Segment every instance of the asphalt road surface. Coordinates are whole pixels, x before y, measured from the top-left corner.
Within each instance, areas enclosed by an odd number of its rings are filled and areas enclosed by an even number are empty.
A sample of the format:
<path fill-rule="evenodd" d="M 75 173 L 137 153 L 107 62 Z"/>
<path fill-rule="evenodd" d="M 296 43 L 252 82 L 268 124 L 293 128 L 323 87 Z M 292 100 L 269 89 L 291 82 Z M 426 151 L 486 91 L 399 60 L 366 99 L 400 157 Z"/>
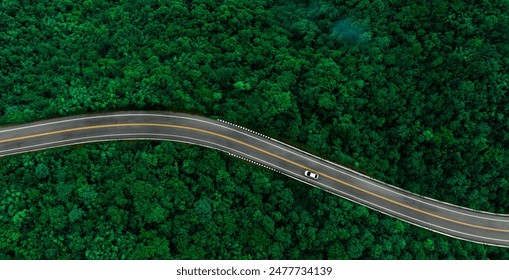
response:
<path fill-rule="evenodd" d="M 0 157 L 63 146 L 102 141 L 146 139 L 176 141 L 217 149 L 259 164 L 305 183 L 415 225 L 446 235 L 465 240 L 498 246 L 509 247 L 509 216 L 499 214 L 475 211 L 417 195 L 368 177 L 352 170 L 314 156 L 303 151 L 257 133 L 235 125 L 194 115 L 166 112 L 118 112 L 108 114 L 86 115 L 49 120 L 23 125 L 7 127 L 0 127 Z M 318 179 L 309 178 L 304 175 L 305 169 L 320 174 Z"/>

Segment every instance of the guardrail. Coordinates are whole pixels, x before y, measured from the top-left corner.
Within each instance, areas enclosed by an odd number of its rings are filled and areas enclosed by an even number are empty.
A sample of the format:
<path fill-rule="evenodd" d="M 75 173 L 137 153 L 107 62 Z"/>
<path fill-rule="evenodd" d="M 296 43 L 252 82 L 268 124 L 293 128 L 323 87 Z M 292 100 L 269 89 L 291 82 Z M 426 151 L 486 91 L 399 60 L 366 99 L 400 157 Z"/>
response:
<path fill-rule="evenodd" d="M 320 157 L 316 155 L 312 154 L 276 139 L 262 134 L 245 127 L 220 119 L 216 120 L 231 126 L 239 128 L 280 144 L 295 151 L 305 154 L 313 158 L 334 166 L 343 170 L 357 175 L 364 178 L 377 182 L 377 183 L 391 188 L 405 193 L 411 195 L 424 199 L 436 202 L 439 202 L 447 205 L 464 209 L 479 213 L 483 213 L 491 215 L 495 215 L 505 217 L 509 216 L 509 214 L 503 214 L 484 211 L 461 206 L 429 197 L 415 193 L 409 191 L 374 178 L 366 175 L 350 168 L 343 166 L 339 164 Z M 266 167 L 272 170 L 274 168 Z M 258 164 L 262 166 L 264 165 Z"/>

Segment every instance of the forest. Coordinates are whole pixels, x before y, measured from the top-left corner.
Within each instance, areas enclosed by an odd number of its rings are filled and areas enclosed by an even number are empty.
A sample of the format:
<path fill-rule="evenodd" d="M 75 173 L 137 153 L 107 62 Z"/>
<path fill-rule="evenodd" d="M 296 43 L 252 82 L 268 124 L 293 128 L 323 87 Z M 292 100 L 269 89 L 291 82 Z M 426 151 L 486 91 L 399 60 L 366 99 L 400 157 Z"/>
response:
<path fill-rule="evenodd" d="M 237 123 L 412 192 L 478 210 L 509 214 L 509 71 L 509 0 L 468 0 L 432 1 L 418 0 L 83 0 L 28 1 L 3 0 L 0 4 L 0 125 L 4 126 L 63 116 L 125 110 L 161 110 L 193 113 Z M 206 148 L 170 142 L 130 141 L 88 144 L 0 158 L 0 259 L 509 259 L 509 250 L 458 240 L 416 227 L 220 152 Z"/>

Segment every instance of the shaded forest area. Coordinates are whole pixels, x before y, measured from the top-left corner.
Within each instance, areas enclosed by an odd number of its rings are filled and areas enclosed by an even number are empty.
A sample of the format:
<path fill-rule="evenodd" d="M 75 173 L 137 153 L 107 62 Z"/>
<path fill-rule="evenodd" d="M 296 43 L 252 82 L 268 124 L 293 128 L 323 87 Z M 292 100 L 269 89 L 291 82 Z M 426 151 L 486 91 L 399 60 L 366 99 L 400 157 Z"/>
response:
<path fill-rule="evenodd" d="M 296 143 L 333 161 L 349 165 L 382 180 L 420 194 L 475 209 L 509 214 L 509 132 L 508 128 L 509 48 L 509 1 L 339 0 L 280 1 L 260 0 L 194 0 L 116 1 L 90 0 L 28 1 L 2 0 L 0 4 L 0 124 L 7 125 L 60 116 L 132 109 L 184 111 L 226 119 L 291 143 Z M 77 146 L 0 158 L 0 258 L 7 259 L 447 259 L 509 259 L 509 250 L 456 240 L 402 222 L 214 150 L 169 142 L 123 142 Z"/>

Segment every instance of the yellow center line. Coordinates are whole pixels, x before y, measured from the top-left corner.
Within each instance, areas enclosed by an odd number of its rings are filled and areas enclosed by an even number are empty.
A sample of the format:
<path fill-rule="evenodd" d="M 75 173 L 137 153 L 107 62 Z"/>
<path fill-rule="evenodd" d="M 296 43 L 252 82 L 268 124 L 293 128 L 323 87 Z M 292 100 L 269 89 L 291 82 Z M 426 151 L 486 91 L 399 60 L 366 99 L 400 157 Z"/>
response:
<path fill-rule="evenodd" d="M 420 213 L 439 219 L 453 223 L 465 226 L 499 232 L 509 232 L 509 229 L 503 229 L 487 227 L 463 222 L 448 218 L 422 210 L 405 204 L 383 196 L 361 188 L 328 175 L 309 168 L 305 166 L 288 159 L 239 140 L 217 133 L 202 129 L 185 126 L 164 124 L 138 123 L 126 123 L 124 124 L 113 124 L 89 126 L 54 131 L 6 139 L 0 141 L 0 143 L 4 143 L 9 142 L 33 138 L 58 134 L 77 131 L 96 129 L 117 127 L 140 126 L 147 126 L 162 127 L 175 128 L 195 131 L 215 136 L 226 139 L 245 146 L 266 154 L 304 169 L 310 170 L 320 174 L 324 177 L 357 190 L 378 198 L 413 211 Z"/>

